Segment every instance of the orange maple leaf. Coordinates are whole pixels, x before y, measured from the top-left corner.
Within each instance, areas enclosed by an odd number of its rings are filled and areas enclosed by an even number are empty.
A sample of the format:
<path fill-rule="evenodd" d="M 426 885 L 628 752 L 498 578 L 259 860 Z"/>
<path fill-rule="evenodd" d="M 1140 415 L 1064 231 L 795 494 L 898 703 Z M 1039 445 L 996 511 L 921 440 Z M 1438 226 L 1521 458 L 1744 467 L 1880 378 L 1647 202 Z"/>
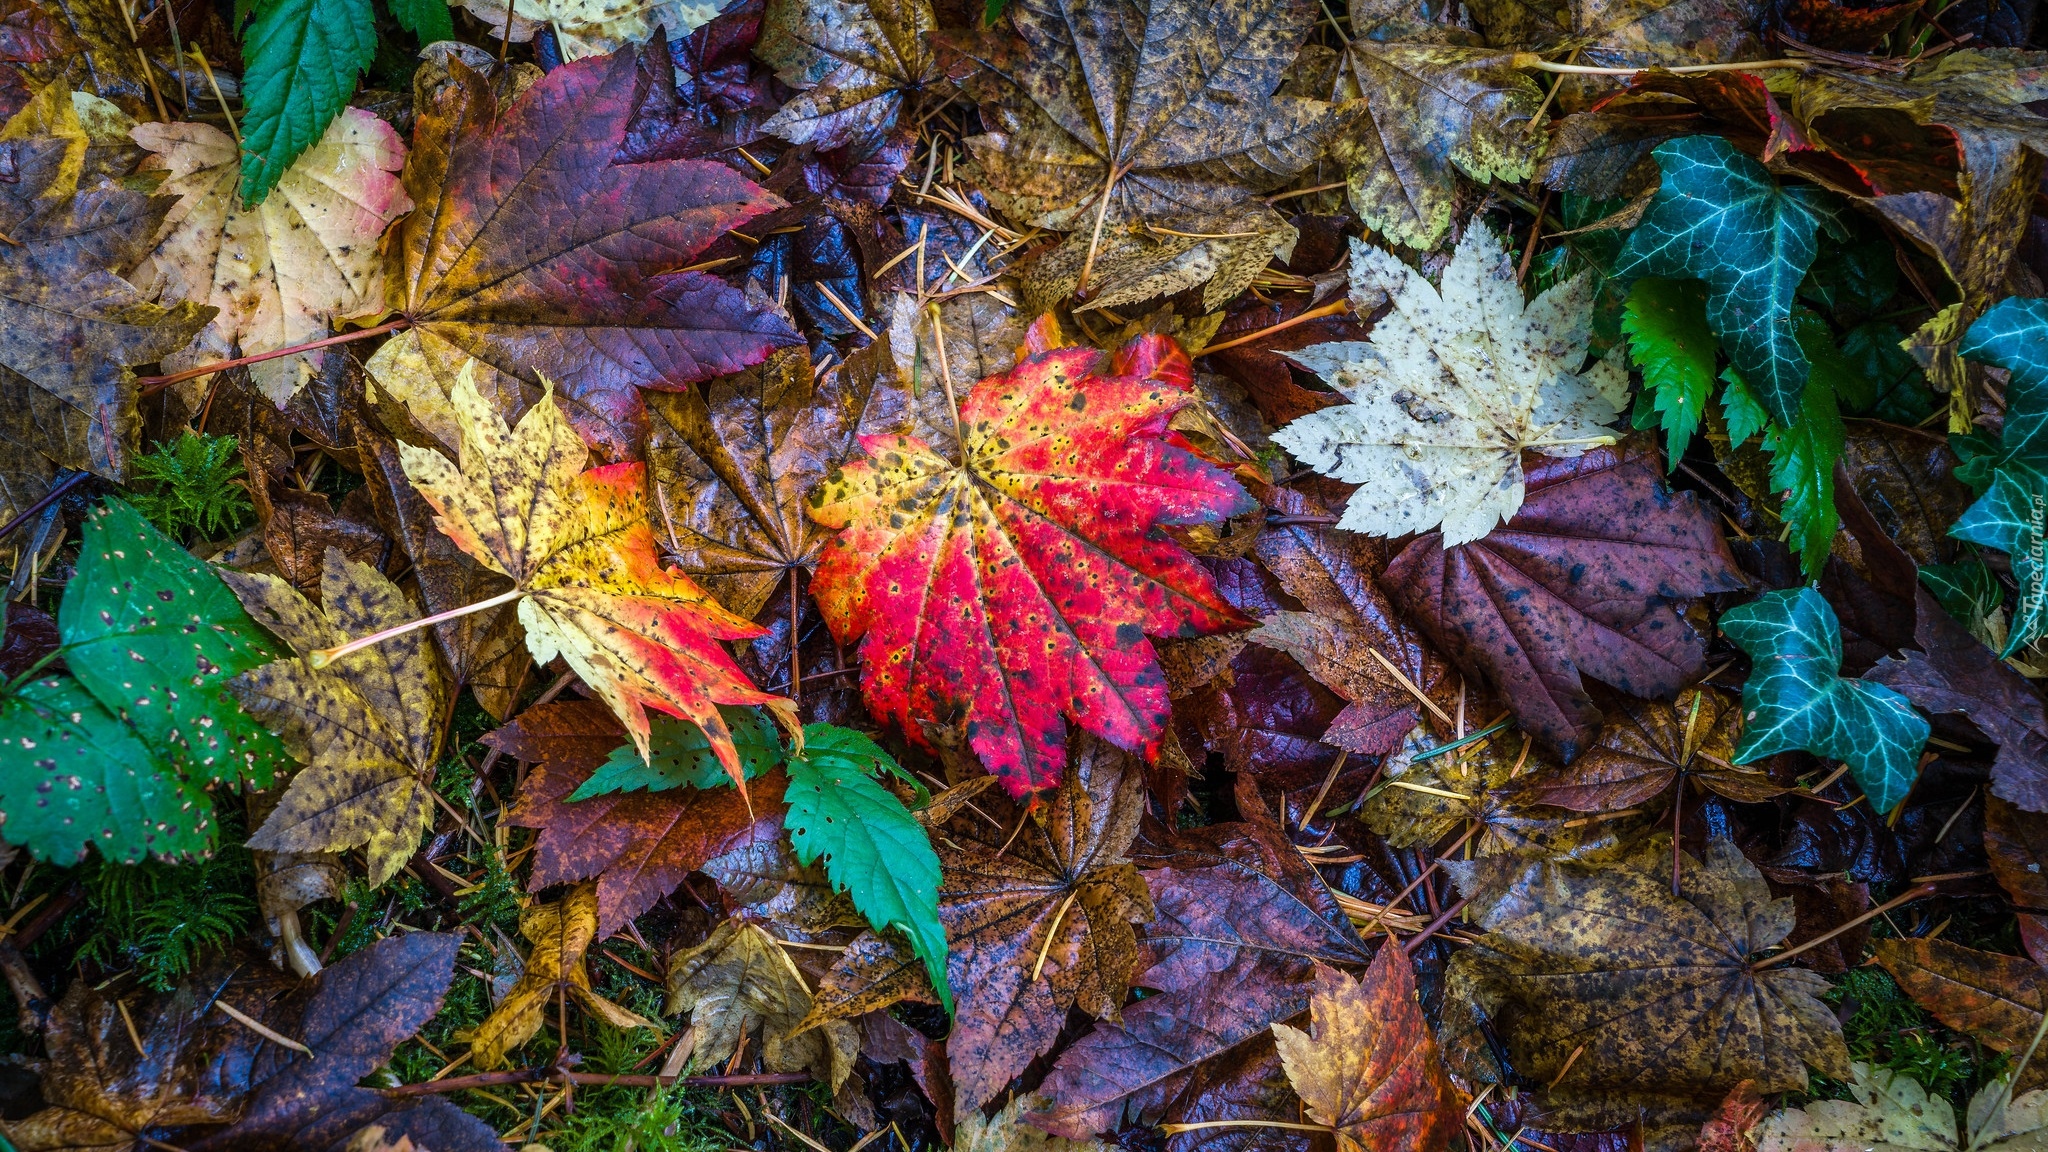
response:
<path fill-rule="evenodd" d="M 404 472 L 437 514 L 436 525 L 471 557 L 514 580 L 513 590 L 461 612 L 515 599 L 531 653 L 543 665 L 559 655 L 617 714 L 644 758 L 649 754 L 647 706 L 699 724 L 730 777 L 744 790 L 741 766 L 717 704 L 766 706 L 801 740 L 793 702 L 758 690 L 719 642 L 761 636 L 764 630 L 726 610 L 680 571 L 665 568 L 655 554 L 644 465 L 628 462 L 584 471 L 587 448 L 557 407 L 551 387 L 512 429 L 474 384 L 474 360 L 463 367 L 449 398 L 461 431 L 459 466 L 434 450 L 399 445 Z"/>
<path fill-rule="evenodd" d="M 1256 504 L 1228 475 L 1170 441 L 1166 421 L 1196 398 L 1178 380 L 1117 373 L 1117 364 L 1151 367 L 1160 355 L 1119 359 L 1090 348 L 1066 346 L 1032 356 L 1008 372 L 979 382 L 958 405 L 964 460 L 948 460 L 919 438 L 897 435 L 862 437 L 867 456 L 829 475 L 810 499 L 813 518 L 841 531 L 822 553 L 812 590 L 830 627 L 843 643 L 862 637 L 863 691 L 870 709 L 930 748 L 935 728 L 957 733 L 1016 796 L 1059 783 L 1065 758 L 1067 716 L 1105 740 L 1151 757 L 1168 715 L 1168 691 L 1148 635 L 1185 636 L 1250 626 L 1221 596 L 1209 571 L 1159 528 L 1211 522 L 1250 511 Z"/>

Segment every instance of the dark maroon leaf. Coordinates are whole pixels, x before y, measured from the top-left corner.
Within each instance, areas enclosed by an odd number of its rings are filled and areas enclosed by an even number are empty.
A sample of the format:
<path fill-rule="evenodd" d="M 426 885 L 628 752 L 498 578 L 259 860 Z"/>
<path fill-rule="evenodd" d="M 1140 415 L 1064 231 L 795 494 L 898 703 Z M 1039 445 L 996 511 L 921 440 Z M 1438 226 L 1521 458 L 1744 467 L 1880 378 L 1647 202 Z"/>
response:
<path fill-rule="evenodd" d="M 1878 48 L 1886 37 L 1921 7 L 1921 0 L 1911 0 L 1884 6 L 1852 6 L 1839 0 L 1787 0 L 1782 17 L 1786 28 L 1803 43 L 1830 50 L 1866 53 Z"/>

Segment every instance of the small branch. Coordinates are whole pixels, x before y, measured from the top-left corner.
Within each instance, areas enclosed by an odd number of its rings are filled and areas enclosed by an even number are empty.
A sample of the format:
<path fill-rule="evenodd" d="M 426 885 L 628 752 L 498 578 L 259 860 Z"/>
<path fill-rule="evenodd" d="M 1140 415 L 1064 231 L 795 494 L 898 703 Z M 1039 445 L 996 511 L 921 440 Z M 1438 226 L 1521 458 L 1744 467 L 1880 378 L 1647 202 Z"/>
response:
<path fill-rule="evenodd" d="M 1459 900 L 1448 908 L 1422 932 L 1401 943 L 1403 954 L 1409 956 L 1432 936 L 1441 930 L 1465 908 L 1469 902 L 1469 896 Z"/>
<path fill-rule="evenodd" d="M 1337 1130 L 1328 1125 L 1272 1120 L 1247 1119 L 1161 1124 L 1159 1129 L 1168 1135 L 1208 1129 L 1257 1127 L 1333 1133 Z"/>
<path fill-rule="evenodd" d="M 956 447 L 960 455 L 960 460 L 964 465 L 966 458 L 966 449 L 963 428 L 948 358 L 940 306 L 935 302 L 927 305 L 927 311 L 933 330 L 934 344 L 940 364 L 942 380 L 952 417 L 956 439 Z"/>
<path fill-rule="evenodd" d="M 1934 893 L 1937 887 L 1931 883 L 1918 886 L 1895 898 L 1827 932 L 1776 955 L 1750 965 L 1749 972 L 1754 973 L 1788 960 L 1795 956 L 1818 946 L 1855 927 L 1884 914 L 1901 905 Z"/>
<path fill-rule="evenodd" d="M 495 597 L 439 613 L 361 637 L 339 646 L 316 650 L 305 655 L 308 664 L 315 669 L 323 668 L 348 655 L 391 638 L 462 616 L 479 612 L 519 599 L 527 594 L 524 590 L 515 588 Z"/>
<path fill-rule="evenodd" d="M 1654 66 L 1637 68 L 1592 66 L 1554 63 L 1542 60 L 1533 53 L 1516 53 L 1510 66 L 1562 74 L 1631 77 L 1643 72 L 1660 70 L 1676 74 L 1685 74 L 1782 69 L 1808 69 L 1813 62 L 1789 59 L 1664 67 Z"/>
<path fill-rule="evenodd" d="M 743 1087 L 808 1083 L 814 1078 L 808 1073 L 777 1073 L 699 1076 L 678 1078 L 644 1074 L 636 1075 L 568 1072 L 552 1068 L 539 1068 L 492 1072 L 403 1085 L 382 1090 L 387 1097 L 431 1095 L 504 1085 L 550 1082 L 588 1086 L 663 1087 L 675 1084 L 698 1087 Z"/>
<path fill-rule="evenodd" d="M 1074 291 L 1077 298 L 1086 292 L 1098 249 L 1100 236 L 1105 222 L 1107 208 L 1115 185 L 1121 173 L 1112 165 L 1099 197 L 1098 207 L 1088 248 Z"/>
<path fill-rule="evenodd" d="M 1221 343 L 1207 346 L 1197 354 L 1204 356 L 1252 342 L 1315 319 L 1349 312 L 1351 308 L 1348 299 L 1340 299 L 1330 304 L 1308 310 L 1292 318 Z"/>
<path fill-rule="evenodd" d="M 310 1059 L 315 1059 L 315 1053 L 303 1043 L 286 1036 L 272 1029 L 250 1016 L 235 1008 L 224 1000 L 216 1000 L 214 1006 L 241 1024 L 272 1042 L 304 1054 Z"/>
<path fill-rule="evenodd" d="M 178 383 L 230 369 L 336 345 L 365 339 L 411 327 L 410 319 L 402 318 L 384 324 L 337 335 L 314 341 L 196 367 L 165 375 L 136 378 L 142 395 L 150 395 Z"/>
<path fill-rule="evenodd" d="M 872 343 L 879 339 L 874 331 L 844 302 L 824 282 L 820 281 L 814 284 L 818 289 L 842 316 Z"/>
<path fill-rule="evenodd" d="M 1371 924 L 1361 934 L 1370 937 L 1379 927 L 1388 908 L 1399 905 L 1424 884 L 1438 869 L 1444 860 L 1456 853 L 1482 827 L 1476 820 L 1457 840 L 1441 853 L 1437 854 L 1429 866 L 1403 889 L 1376 914 Z"/>
<path fill-rule="evenodd" d="M 27 523 L 71 489 L 81 483 L 90 476 L 90 472 L 78 471 L 58 482 L 45 495 L 0 528 L 0 540 L 5 538 Z"/>

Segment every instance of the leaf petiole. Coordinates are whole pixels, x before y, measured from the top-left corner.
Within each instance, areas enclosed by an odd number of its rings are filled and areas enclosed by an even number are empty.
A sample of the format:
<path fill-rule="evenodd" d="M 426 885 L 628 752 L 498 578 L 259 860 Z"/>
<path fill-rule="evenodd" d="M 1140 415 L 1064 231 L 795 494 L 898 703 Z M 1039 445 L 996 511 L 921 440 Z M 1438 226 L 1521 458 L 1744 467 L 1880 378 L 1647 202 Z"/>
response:
<path fill-rule="evenodd" d="M 412 320 L 402 317 L 383 324 L 340 334 L 313 341 L 195 367 L 164 375 L 136 378 L 142 395 L 149 395 L 181 382 L 233 368 L 255 364 L 290 355 L 369 338 L 409 328 Z"/>
<path fill-rule="evenodd" d="M 486 610 L 519 599 L 527 594 L 524 590 L 515 588 L 495 597 L 449 610 L 363 636 L 342 645 L 306 653 L 305 659 L 313 669 L 324 668 L 343 657 L 391 638 L 452 619 Z"/>

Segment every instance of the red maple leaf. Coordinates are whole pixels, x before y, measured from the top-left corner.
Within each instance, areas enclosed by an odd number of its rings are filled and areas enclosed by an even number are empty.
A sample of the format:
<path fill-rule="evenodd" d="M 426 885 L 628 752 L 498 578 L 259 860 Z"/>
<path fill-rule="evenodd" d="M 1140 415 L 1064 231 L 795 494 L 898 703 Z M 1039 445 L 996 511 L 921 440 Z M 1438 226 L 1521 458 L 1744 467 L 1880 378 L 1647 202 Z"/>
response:
<path fill-rule="evenodd" d="M 1109 356 L 1093 348 L 1048 350 L 977 384 L 959 403 L 965 461 L 948 460 L 915 436 L 863 436 L 868 456 L 830 475 L 810 501 L 813 518 L 842 531 L 823 552 L 813 592 L 840 640 L 862 639 L 863 691 L 871 711 L 929 747 L 956 740 L 971 749 L 1014 795 L 1058 784 L 1065 760 L 1066 718 L 1121 747 L 1152 757 L 1168 716 L 1167 686 L 1147 635 L 1196 635 L 1250 625 L 1218 593 L 1211 575 L 1161 527 L 1211 522 L 1252 510 L 1254 502 L 1227 474 L 1170 442 L 1166 421 L 1196 396 L 1161 379 L 1117 374 Z M 1149 347 L 1119 361 L 1146 372 L 1172 359 Z"/>

